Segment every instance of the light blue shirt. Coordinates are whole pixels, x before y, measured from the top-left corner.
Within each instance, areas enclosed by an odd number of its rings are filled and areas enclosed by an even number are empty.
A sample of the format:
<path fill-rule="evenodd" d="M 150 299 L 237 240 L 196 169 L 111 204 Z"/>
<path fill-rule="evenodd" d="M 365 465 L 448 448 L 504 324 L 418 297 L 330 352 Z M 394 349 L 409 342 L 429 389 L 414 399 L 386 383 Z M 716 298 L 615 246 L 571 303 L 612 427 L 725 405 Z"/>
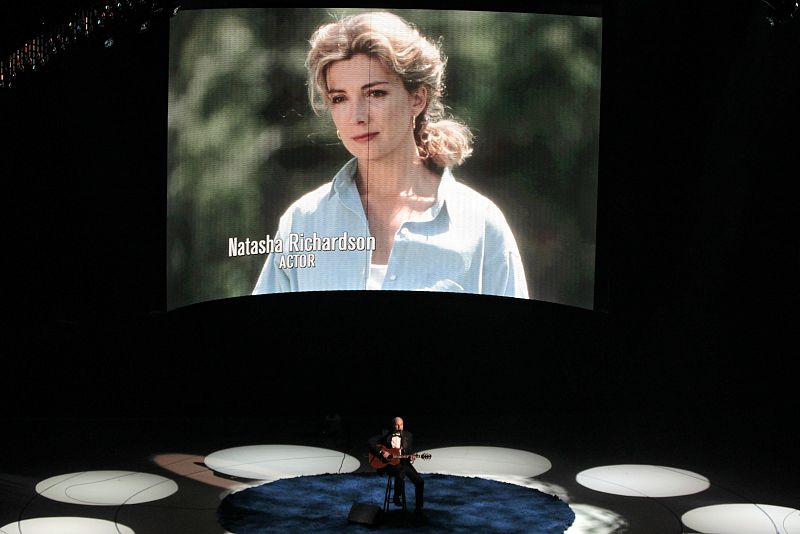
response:
<path fill-rule="evenodd" d="M 434 205 L 419 217 L 402 225 L 396 233 L 382 289 L 462 292 L 528 298 L 526 279 L 516 241 L 502 213 L 494 203 L 470 188 L 455 181 L 450 169 L 444 169 Z M 305 195 L 293 204 L 280 219 L 276 240 L 282 240 L 283 250 L 269 254 L 252 294 L 300 291 L 365 290 L 372 256 L 371 250 L 342 250 L 336 245 L 334 250 L 320 250 L 320 241 L 315 241 L 315 248 L 298 252 L 288 250 L 289 241 L 299 237 L 309 243 L 312 236 L 330 238 L 327 243 L 345 244 L 339 237 L 360 238 L 362 243 L 370 236 L 368 223 L 355 181 L 358 160 L 352 158 L 336 175 L 332 181 Z"/>

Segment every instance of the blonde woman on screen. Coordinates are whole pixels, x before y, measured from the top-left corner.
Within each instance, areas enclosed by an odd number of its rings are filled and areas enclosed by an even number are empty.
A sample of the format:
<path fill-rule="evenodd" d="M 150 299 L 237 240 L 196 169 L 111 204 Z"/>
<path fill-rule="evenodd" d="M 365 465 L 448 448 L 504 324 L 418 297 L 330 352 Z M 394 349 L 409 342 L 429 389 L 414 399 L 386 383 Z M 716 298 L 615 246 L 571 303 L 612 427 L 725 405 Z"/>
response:
<path fill-rule="evenodd" d="M 528 298 L 527 286 L 517 245 L 503 214 L 493 202 L 454 179 L 451 169 L 461 164 L 472 152 L 472 136 L 467 126 L 445 117 L 442 97 L 445 60 L 439 47 L 400 17 L 386 12 L 372 12 L 345 18 L 319 27 L 311 38 L 307 60 L 310 98 L 314 110 L 330 112 L 340 140 L 352 157 L 330 182 L 296 201 L 281 218 L 277 235 L 284 248 L 269 254 L 253 293 L 364 289 L 449 291 Z"/>

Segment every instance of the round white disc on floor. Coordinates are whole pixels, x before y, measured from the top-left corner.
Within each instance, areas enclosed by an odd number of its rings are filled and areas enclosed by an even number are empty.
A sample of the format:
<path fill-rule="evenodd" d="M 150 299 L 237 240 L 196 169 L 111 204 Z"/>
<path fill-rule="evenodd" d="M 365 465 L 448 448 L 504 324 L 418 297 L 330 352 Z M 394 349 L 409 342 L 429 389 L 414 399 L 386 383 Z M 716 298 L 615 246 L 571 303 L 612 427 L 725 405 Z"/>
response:
<path fill-rule="evenodd" d="M 706 477 L 693 472 L 677 468 L 652 465 L 611 465 L 588 469 L 581 472 L 576 476 L 576 481 L 585 487 L 598 491 L 618 495 L 641 497 L 667 497 L 694 494 L 706 489 L 711 485 Z"/>
<path fill-rule="evenodd" d="M 68 503 L 99 506 L 109 506 L 149 502 L 165 498 L 177 491 L 178 487 L 174 481 L 154 474 L 126 471 L 87 471 L 54 476 L 40 482 L 34 487 L 37 493 L 52 500 Z"/>
<path fill-rule="evenodd" d="M 275 479 L 288 478 L 297 476 L 353 472 L 361 466 L 356 458 L 341 452 L 316 447 L 289 445 L 251 445 L 220 450 L 206 456 L 204 464 L 214 471 L 233 476 L 254 479 Z"/>

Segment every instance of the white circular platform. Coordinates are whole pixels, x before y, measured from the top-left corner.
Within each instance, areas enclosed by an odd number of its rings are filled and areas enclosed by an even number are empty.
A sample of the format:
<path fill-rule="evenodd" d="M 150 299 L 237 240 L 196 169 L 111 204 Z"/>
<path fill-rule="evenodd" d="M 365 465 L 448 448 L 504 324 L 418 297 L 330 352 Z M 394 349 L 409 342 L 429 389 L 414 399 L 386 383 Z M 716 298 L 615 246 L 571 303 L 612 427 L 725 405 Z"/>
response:
<path fill-rule="evenodd" d="M 698 508 L 686 512 L 681 518 L 684 525 L 698 532 L 712 534 L 800 534 L 800 510 L 786 507 L 761 504 L 737 503 L 716 505 Z"/>
<path fill-rule="evenodd" d="M 551 469 L 552 465 L 548 459 L 540 455 L 526 451 L 506 448 L 482 446 L 460 446 L 443 448 L 421 451 L 432 455 L 429 460 L 417 460 L 414 465 L 420 473 L 437 473 L 470 476 L 485 476 L 494 478 L 508 476 L 535 477 Z"/>
<path fill-rule="evenodd" d="M 136 534 L 131 528 L 111 521 L 90 518 L 76 517 L 44 517 L 23 520 L 18 522 L 10 523 L 0 528 L 0 533 L 5 534 Z"/>
<path fill-rule="evenodd" d="M 273 480 L 309 475 L 353 472 L 361 466 L 356 458 L 338 451 L 314 447 L 290 445 L 253 445 L 219 450 L 205 457 L 205 465 L 214 471 L 232 476 L 254 479 Z"/>
<path fill-rule="evenodd" d="M 710 485 L 709 480 L 705 477 L 696 473 L 678 468 L 650 465 L 612 465 L 592 468 L 581 472 L 576 475 L 576 481 L 585 487 L 598 491 L 618 495 L 641 497 L 667 497 L 693 494 L 706 490 Z"/>
<path fill-rule="evenodd" d="M 154 474 L 125 471 L 88 471 L 55 476 L 39 482 L 35 489 L 37 493 L 52 500 L 61 502 L 85 505 L 106 506 L 143 503 L 162 499 L 176 492 L 179 488 L 174 481 Z"/>

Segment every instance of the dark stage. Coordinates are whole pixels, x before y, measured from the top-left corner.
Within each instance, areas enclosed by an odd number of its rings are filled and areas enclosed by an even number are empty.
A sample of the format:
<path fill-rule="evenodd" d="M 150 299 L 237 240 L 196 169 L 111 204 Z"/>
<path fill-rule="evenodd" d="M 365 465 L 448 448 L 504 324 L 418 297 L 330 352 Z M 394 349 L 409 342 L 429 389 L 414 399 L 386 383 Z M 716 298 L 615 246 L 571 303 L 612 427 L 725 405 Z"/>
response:
<path fill-rule="evenodd" d="M 554 413 L 534 410 L 528 415 L 488 414 L 472 416 L 419 414 L 406 416 L 408 428 L 413 428 L 421 448 L 435 451 L 447 447 L 498 447 L 506 461 L 493 465 L 499 479 L 522 484 L 561 498 L 575 510 L 580 522 L 570 532 L 643 532 L 656 533 L 696 532 L 681 525 L 680 517 L 691 510 L 719 504 L 756 503 L 796 509 L 798 488 L 791 474 L 791 446 L 761 439 L 772 432 L 761 423 L 731 430 L 736 423 L 717 421 L 699 429 L 689 416 L 684 423 L 653 413 L 635 418 L 607 415 L 593 418 L 584 411 Z M 5 422 L 8 435 L 3 471 L 2 525 L 31 518 L 77 516 L 115 521 L 138 532 L 158 533 L 183 532 L 218 534 L 224 531 L 217 520 L 217 510 L 225 493 L 257 483 L 250 479 L 211 472 L 202 462 L 212 452 L 235 447 L 282 444 L 324 448 L 346 453 L 360 461 L 359 471 L 368 472 L 363 438 L 386 424 L 379 416 L 343 416 L 339 419 L 323 416 L 263 417 L 247 419 L 204 417 L 137 419 L 33 419 Z M 105 470 L 118 470 L 162 476 L 177 483 L 177 491 L 157 500 L 135 504 L 94 506 L 59 502 L 34 494 L 36 484 L 56 475 Z M 593 490 L 576 482 L 576 474 L 596 466 L 635 464 L 671 467 L 696 473 L 711 481 L 706 490 L 687 495 L 657 498 L 609 494 Z M 509 449 L 534 453 L 548 459 L 552 467 L 536 477 L 524 476 L 524 467 L 509 461 Z M 365 527 L 347 523 L 348 500 L 341 515 L 342 531 L 361 531 Z M 474 458 L 460 462 L 464 469 L 492 470 Z M 782 532 L 795 532 L 797 517 L 793 517 Z M 376 477 L 373 483 L 381 495 L 385 479 Z M 447 504 L 433 501 L 428 509 L 447 508 Z M 432 479 L 425 484 L 431 492 Z M 79 494 L 80 484 L 71 489 Z M 382 505 L 380 498 L 371 504 Z"/>
<path fill-rule="evenodd" d="M 166 311 L 165 264 L 168 16 L 155 16 L 145 31 L 123 35 L 112 47 L 85 45 L 0 92 L 4 137 L 0 164 L 5 190 L 7 280 L 2 393 L 4 439 L 0 459 L 0 525 L 7 532 L 55 532 L 59 526 L 15 522 L 52 517 L 96 518 L 120 532 L 221 534 L 216 512 L 226 492 L 252 484 L 254 479 L 210 470 L 205 461 L 211 453 L 238 447 L 279 445 L 322 448 L 356 459 L 357 471 L 367 471 L 365 441 L 400 414 L 419 447 L 446 458 L 445 448 L 472 447 L 482 473 L 556 495 L 572 507 L 581 522 L 570 532 L 668 534 L 709 532 L 797 534 L 800 530 L 800 488 L 797 465 L 798 379 L 795 370 L 799 256 L 796 200 L 800 34 L 798 17 L 772 26 L 766 2 L 684 6 L 671 3 L 614 1 L 603 4 L 603 56 L 595 311 L 532 300 L 433 293 L 339 292 L 231 298 Z M 35 2 L 25 7 L 2 6 L 2 52 L 38 28 L 46 10 Z M 81 491 L 66 484 L 67 503 L 36 494 L 64 482 L 51 477 L 97 471 L 109 486 L 79 476 Z M 538 471 L 524 462 L 503 466 L 502 457 L 545 458 Z M 122 472 L 142 482 L 132 490 L 115 484 Z M 695 510 L 731 504 L 743 504 L 706 517 Z M 615 473 L 597 467 L 629 466 Z M 310 474 L 300 462 L 295 474 Z"/>

